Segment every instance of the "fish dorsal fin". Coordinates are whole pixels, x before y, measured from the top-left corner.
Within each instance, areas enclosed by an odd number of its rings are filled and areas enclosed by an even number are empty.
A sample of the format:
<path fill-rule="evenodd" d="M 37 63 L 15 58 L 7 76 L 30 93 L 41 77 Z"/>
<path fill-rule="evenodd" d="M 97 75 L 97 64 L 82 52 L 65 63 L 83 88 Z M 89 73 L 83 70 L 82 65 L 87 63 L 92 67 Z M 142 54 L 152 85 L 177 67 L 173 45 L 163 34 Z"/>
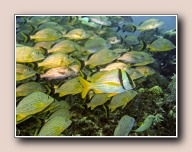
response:
<path fill-rule="evenodd" d="M 144 22 L 144 21 L 140 23 L 139 26 Z"/>
<path fill-rule="evenodd" d="M 43 51 L 45 56 L 48 54 L 48 50 L 45 48 L 40 46 L 39 48 Z"/>
<path fill-rule="evenodd" d="M 67 81 L 63 81 L 58 85 L 58 89 L 59 88 Z"/>
<path fill-rule="evenodd" d="M 157 38 L 152 41 L 149 43 L 151 44 L 159 38 Z"/>
<path fill-rule="evenodd" d="M 56 44 L 57 44 L 59 43 L 55 43 L 53 44 L 52 44 L 50 48 L 52 49 Z"/>
<path fill-rule="evenodd" d="M 45 23 L 42 23 L 38 25 L 37 28 L 38 28 Z"/>
<path fill-rule="evenodd" d="M 92 53 L 88 56 L 87 61 L 88 61 L 94 53 Z"/>
<path fill-rule="evenodd" d="M 128 52 L 124 52 L 122 53 L 121 53 L 120 57 L 127 53 Z"/>

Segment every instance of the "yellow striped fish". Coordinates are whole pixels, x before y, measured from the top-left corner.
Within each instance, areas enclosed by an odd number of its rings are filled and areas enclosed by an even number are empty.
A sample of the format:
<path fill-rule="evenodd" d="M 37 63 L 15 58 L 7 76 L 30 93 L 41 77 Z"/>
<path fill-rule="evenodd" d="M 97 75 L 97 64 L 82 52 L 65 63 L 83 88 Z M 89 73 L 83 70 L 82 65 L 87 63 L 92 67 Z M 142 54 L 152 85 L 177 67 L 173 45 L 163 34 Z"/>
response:
<path fill-rule="evenodd" d="M 102 74 L 97 77 L 93 78 L 91 82 L 89 82 L 85 80 L 81 77 L 78 77 L 80 82 L 84 88 L 82 92 L 82 98 L 86 98 L 85 97 L 89 90 L 93 89 L 93 91 L 97 94 L 103 93 L 107 93 L 109 98 L 110 97 L 113 96 L 119 93 L 125 92 L 125 91 L 133 89 L 135 86 L 135 84 L 128 74 L 127 75 L 126 71 L 120 69 L 116 69 L 107 72 L 102 75 Z"/>

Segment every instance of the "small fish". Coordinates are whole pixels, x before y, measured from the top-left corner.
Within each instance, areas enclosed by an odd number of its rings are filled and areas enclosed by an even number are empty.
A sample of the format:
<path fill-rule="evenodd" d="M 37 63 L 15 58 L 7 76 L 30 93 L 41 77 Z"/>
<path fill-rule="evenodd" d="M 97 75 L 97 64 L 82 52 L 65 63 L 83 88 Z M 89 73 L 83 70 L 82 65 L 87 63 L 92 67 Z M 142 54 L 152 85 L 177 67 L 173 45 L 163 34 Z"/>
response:
<path fill-rule="evenodd" d="M 129 46 L 136 45 L 140 43 L 140 42 L 137 36 L 131 35 L 133 36 L 126 36 L 124 40 L 123 41 Z"/>
<path fill-rule="evenodd" d="M 117 53 L 115 50 L 105 49 L 103 50 L 98 51 L 91 56 L 88 61 L 85 61 L 85 65 L 89 65 L 91 67 L 89 68 L 94 68 L 95 66 L 102 65 L 109 63 L 113 61 L 119 57 L 120 55 L 120 53 Z"/>
<path fill-rule="evenodd" d="M 40 75 L 41 78 L 46 78 L 48 80 L 58 79 L 62 79 L 64 78 L 77 76 L 77 74 L 74 70 L 69 67 L 59 67 L 55 68 L 52 68 L 48 70 L 48 71 L 43 74 Z"/>
<path fill-rule="evenodd" d="M 108 97 L 113 96 L 119 93 L 125 92 L 125 91 L 133 89 L 135 86 L 134 82 L 132 81 L 130 77 L 124 70 L 116 69 L 115 70 L 107 71 L 108 72 L 101 71 L 105 73 L 104 74 L 96 75 L 98 76 L 94 78 L 96 79 L 92 79 L 92 82 L 89 82 L 85 80 L 81 77 L 78 77 L 84 89 L 83 88 L 82 94 L 82 98 L 86 98 L 85 97 L 89 90 L 93 89 L 93 91 L 97 94 L 104 93 L 108 93 Z"/>
<path fill-rule="evenodd" d="M 60 97 L 70 94 L 74 95 L 79 93 L 82 92 L 83 88 L 77 77 L 74 78 L 67 81 L 62 85 L 60 87 L 55 89 L 55 93 L 59 93 L 59 97 Z"/>
<path fill-rule="evenodd" d="M 66 38 L 67 38 L 71 40 L 81 40 L 90 38 L 92 35 L 87 31 L 83 29 L 76 29 L 72 30 L 62 36 Z"/>
<path fill-rule="evenodd" d="M 22 32 L 26 34 L 31 34 L 35 29 L 32 25 L 28 24 L 24 24 L 20 25 L 17 32 L 21 31 Z"/>
<path fill-rule="evenodd" d="M 46 42 L 41 42 L 35 43 L 34 48 L 39 49 L 39 48 L 43 48 L 47 50 L 51 48 L 56 42 L 57 44 L 57 39 L 56 41 Z"/>
<path fill-rule="evenodd" d="M 87 104 L 88 108 L 91 107 L 91 110 L 94 110 L 94 108 L 100 105 L 102 105 L 111 98 L 108 97 L 108 94 L 95 94 L 91 100 L 90 103 Z"/>
<path fill-rule="evenodd" d="M 151 43 L 152 44 L 147 45 L 147 48 L 149 48 L 151 52 L 160 52 L 172 50 L 176 47 L 175 46 L 172 42 L 168 40 L 163 38 L 160 38 L 156 40 Z"/>
<path fill-rule="evenodd" d="M 101 50 L 110 48 L 112 46 L 108 44 L 107 41 L 102 38 L 98 37 L 87 41 L 85 44 L 85 48 L 88 52 L 93 53 L 94 53 Z"/>
<path fill-rule="evenodd" d="M 43 67 L 44 71 L 46 69 L 59 67 L 64 66 L 66 66 L 74 62 L 74 59 L 71 57 L 65 54 L 60 53 L 57 53 L 53 54 L 44 59 L 41 63 L 38 63 L 38 67 L 44 66 Z"/>
<path fill-rule="evenodd" d="M 41 30 L 36 32 L 35 35 L 31 35 L 30 38 L 32 41 L 33 39 L 35 43 L 38 42 L 48 42 L 57 40 L 63 37 L 63 34 L 56 30 L 50 28 L 46 28 Z"/>
<path fill-rule="evenodd" d="M 128 91 L 115 95 L 112 99 L 109 105 L 108 106 L 112 113 L 117 107 L 121 107 L 122 105 L 122 109 L 126 106 L 128 102 L 129 102 L 136 96 L 137 92 L 133 90 L 128 90 Z"/>
<path fill-rule="evenodd" d="M 146 45 L 145 44 L 142 39 L 141 41 L 140 39 L 139 44 L 132 46 L 132 50 L 136 51 L 140 51 L 144 49 Z"/>
<path fill-rule="evenodd" d="M 122 39 L 116 36 L 112 36 L 112 37 L 107 38 L 108 43 L 111 44 L 117 44 L 122 42 Z"/>
<path fill-rule="evenodd" d="M 121 29 L 122 29 L 124 33 L 125 31 L 128 32 L 134 33 L 136 30 L 136 26 L 132 24 L 124 24 Z"/>
<path fill-rule="evenodd" d="M 120 62 L 115 62 L 117 63 L 112 63 L 108 65 L 104 68 L 100 69 L 100 71 L 110 71 L 115 69 L 119 69 L 126 70 L 128 67 L 128 65 L 124 63 Z"/>
<path fill-rule="evenodd" d="M 112 23 L 111 22 L 107 16 L 89 16 L 89 17 L 91 21 L 101 25 L 107 26 L 111 26 Z"/>
<path fill-rule="evenodd" d="M 49 120 L 56 116 L 61 116 L 67 119 L 70 119 L 72 116 L 71 112 L 67 109 L 59 109 L 57 110 L 49 116 L 48 120 Z"/>
<path fill-rule="evenodd" d="M 45 92 L 47 91 L 44 86 L 43 87 L 40 83 L 34 82 L 28 82 L 26 83 L 25 83 L 21 85 L 16 88 L 16 97 L 24 96 L 28 96 L 30 94 L 34 92 Z"/>
<path fill-rule="evenodd" d="M 119 44 L 113 44 L 111 48 L 112 50 L 115 49 L 127 49 L 126 53 L 127 52 L 130 50 L 130 49 L 126 47 L 126 45 L 118 43 Z"/>
<path fill-rule="evenodd" d="M 54 100 L 49 106 L 40 112 L 41 113 L 45 113 L 49 111 L 51 111 L 57 108 L 60 104 L 60 102 L 56 100 Z"/>
<path fill-rule="evenodd" d="M 143 74 L 136 70 L 135 69 L 135 68 L 128 67 L 124 70 L 131 76 L 129 77 L 133 80 L 137 79 L 144 76 L 143 75 Z"/>
<path fill-rule="evenodd" d="M 176 37 L 176 29 L 172 29 L 163 33 L 164 38 L 168 38 L 169 39 L 173 37 L 177 38 Z"/>
<path fill-rule="evenodd" d="M 134 125 L 135 121 L 135 120 L 134 118 L 127 115 L 124 115 L 120 120 L 116 128 L 115 127 L 114 136 L 128 136 L 129 133 L 132 129 Z"/>
<path fill-rule="evenodd" d="M 37 26 L 46 22 L 50 21 L 50 16 L 32 16 L 31 18 L 26 21 L 34 26 Z"/>
<path fill-rule="evenodd" d="M 35 92 L 25 97 L 21 100 L 16 108 L 16 118 L 17 124 L 29 118 L 33 115 L 43 110 L 51 104 L 54 100 L 52 97 L 42 92 Z"/>
<path fill-rule="evenodd" d="M 83 47 L 82 47 L 75 42 L 73 41 L 68 40 L 64 40 L 52 46 L 52 48 L 48 50 L 48 53 L 66 53 L 64 54 L 70 53 L 74 51 L 79 51 L 84 52 L 84 51 Z"/>
<path fill-rule="evenodd" d="M 77 16 L 64 16 L 62 20 L 60 22 L 61 25 L 68 25 L 72 26 L 76 24 L 78 20 L 79 17 Z"/>
<path fill-rule="evenodd" d="M 41 30 L 46 28 L 50 28 L 55 30 L 61 32 L 61 33 L 65 31 L 65 29 L 63 28 L 64 27 L 55 22 L 46 22 L 38 26 L 37 30 Z"/>
<path fill-rule="evenodd" d="M 154 60 L 152 56 L 151 55 L 144 52 L 131 51 L 131 52 L 124 53 L 122 56 L 117 59 L 117 60 L 127 63 L 131 66 L 140 66 L 149 64 L 154 62 Z"/>
<path fill-rule="evenodd" d="M 45 58 L 44 57 L 44 56 L 41 51 L 32 47 L 26 46 L 19 46 L 21 47 L 17 47 L 16 50 L 16 62 L 34 62 L 39 61 Z"/>
<path fill-rule="evenodd" d="M 18 81 L 26 79 L 31 77 L 35 75 L 36 73 L 36 71 L 35 71 L 31 68 L 25 65 L 21 64 L 16 64 L 16 81 Z"/>
<path fill-rule="evenodd" d="M 141 30 L 139 31 L 142 32 L 148 30 L 155 29 L 163 25 L 164 23 L 164 22 L 157 19 L 152 18 L 152 19 L 147 20 L 143 22 L 142 21 L 138 27 L 137 25 L 137 30 Z"/>
<path fill-rule="evenodd" d="M 153 115 L 149 115 L 144 121 L 142 125 L 134 131 L 137 132 L 142 132 L 150 128 L 151 124 L 152 125 L 155 118 L 155 116 Z"/>
<path fill-rule="evenodd" d="M 110 25 L 113 27 L 118 26 L 124 23 L 124 18 L 123 18 L 120 16 L 109 16 L 109 18 L 112 24 Z"/>
<path fill-rule="evenodd" d="M 108 26 L 104 27 L 103 27 L 95 31 L 98 35 L 105 39 L 107 39 L 104 37 L 109 36 L 115 36 L 117 34 L 115 29 L 114 29 L 110 27 L 106 27 Z"/>
<path fill-rule="evenodd" d="M 139 71 L 143 76 L 148 76 L 154 74 L 156 71 L 150 67 L 146 66 L 138 66 L 140 67 L 136 67 L 135 70 Z"/>
<path fill-rule="evenodd" d="M 41 129 L 38 135 L 39 136 L 58 136 L 66 129 L 71 125 L 72 121 L 61 116 L 55 116 L 46 123 L 45 124 Z"/>
<path fill-rule="evenodd" d="M 69 111 L 71 107 L 65 100 L 63 100 L 59 101 L 60 104 L 54 109 L 49 112 L 52 113 L 53 113 L 61 109 L 66 109 L 66 111 Z"/>
<path fill-rule="evenodd" d="M 81 17 L 83 18 L 78 18 L 78 19 L 81 23 L 82 24 L 86 25 L 90 27 L 94 28 L 98 29 L 96 28 L 101 28 L 102 25 L 100 25 L 90 21 L 91 20 L 87 17 Z"/>

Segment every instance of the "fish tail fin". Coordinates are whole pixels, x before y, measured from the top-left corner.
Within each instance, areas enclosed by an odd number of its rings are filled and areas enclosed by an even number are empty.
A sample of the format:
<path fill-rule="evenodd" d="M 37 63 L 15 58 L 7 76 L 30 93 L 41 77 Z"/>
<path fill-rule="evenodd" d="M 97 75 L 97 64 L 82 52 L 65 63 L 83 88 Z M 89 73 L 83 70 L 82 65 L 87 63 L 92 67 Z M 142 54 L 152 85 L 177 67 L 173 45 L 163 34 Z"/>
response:
<path fill-rule="evenodd" d="M 146 48 L 150 49 L 148 48 L 150 48 L 150 44 L 146 44 Z"/>
<path fill-rule="evenodd" d="M 132 32 L 133 34 L 137 29 L 137 27 L 133 25 L 133 29 L 134 28 Z"/>
<path fill-rule="evenodd" d="M 47 55 L 48 54 L 48 50 L 42 47 L 38 47 L 40 48 L 38 49 L 42 51 L 44 55 Z"/>
<path fill-rule="evenodd" d="M 120 26 L 117 26 L 117 28 L 116 32 L 120 31 L 121 30 Z"/>
<path fill-rule="evenodd" d="M 88 61 L 84 61 L 84 66 L 86 66 L 90 63 Z"/>
<path fill-rule="evenodd" d="M 30 40 L 32 40 L 36 38 L 36 36 L 35 35 L 31 35 L 29 36 Z"/>
<path fill-rule="evenodd" d="M 79 80 L 81 84 L 84 88 L 82 92 L 82 98 L 86 98 L 85 97 L 90 89 L 91 89 L 91 84 L 81 77 L 78 77 Z"/>
<path fill-rule="evenodd" d="M 38 68 L 39 67 L 43 66 L 43 65 L 42 61 L 41 63 L 37 63 Z"/>
<path fill-rule="evenodd" d="M 137 31 L 138 30 L 141 32 L 145 31 L 144 30 L 139 28 L 139 26 L 135 26 Z"/>
<path fill-rule="evenodd" d="M 24 41 L 22 42 L 26 43 L 30 40 L 30 36 L 26 34 L 23 32 L 21 32 L 21 34 L 24 38 Z"/>

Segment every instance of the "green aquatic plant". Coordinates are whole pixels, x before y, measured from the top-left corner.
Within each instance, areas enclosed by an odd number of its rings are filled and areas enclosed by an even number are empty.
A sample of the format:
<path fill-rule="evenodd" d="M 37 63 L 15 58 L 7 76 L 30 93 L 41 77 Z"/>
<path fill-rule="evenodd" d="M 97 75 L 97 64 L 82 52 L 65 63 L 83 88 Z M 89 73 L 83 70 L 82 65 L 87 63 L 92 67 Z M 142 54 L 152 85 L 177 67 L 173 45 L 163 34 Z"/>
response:
<path fill-rule="evenodd" d="M 162 89 L 160 88 L 162 87 L 156 86 L 155 86 L 151 88 L 150 87 L 149 91 L 156 94 L 157 95 L 159 95 L 163 93 Z"/>

